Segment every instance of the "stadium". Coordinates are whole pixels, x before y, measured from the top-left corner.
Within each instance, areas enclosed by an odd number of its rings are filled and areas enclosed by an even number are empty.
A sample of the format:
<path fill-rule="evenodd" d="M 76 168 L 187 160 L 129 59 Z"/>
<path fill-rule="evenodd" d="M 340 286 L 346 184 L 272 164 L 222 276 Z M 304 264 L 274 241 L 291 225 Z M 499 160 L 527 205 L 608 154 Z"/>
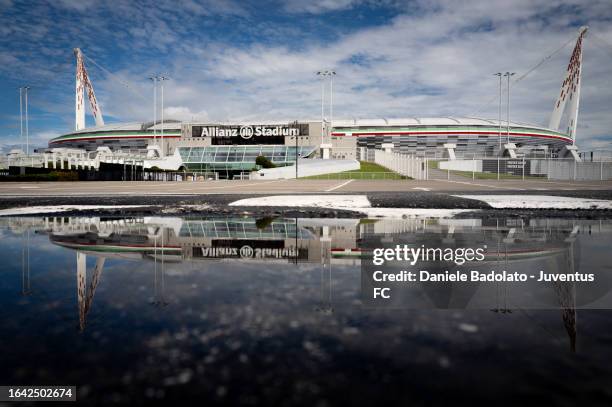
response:
<path fill-rule="evenodd" d="M 331 160 L 327 163 L 332 169 L 334 161 L 342 167 L 341 161 L 367 160 L 372 151 L 381 150 L 421 158 L 465 158 L 502 156 L 515 157 L 558 157 L 575 153 L 575 134 L 577 125 L 582 57 L 582 40 L 586 32 L 584 27 L 579 33 L 548 127 L 543 127 L 509 120 L 459 117 L 367 119 L 339 120 L 302 120 L 273 122 L 225 123 L 167 120 L 155 120 L 145 123 L 129 123 L 105 124 L 86 70 L 81 51 L 76 49 L 77 66 L 76 119 L 75 131 L 50 140 L 48 152 L 63 150 L 98 151 L 146 155 L 149 159 L 166 160 L 165 164 L 156 164 L 159 168 L 220 172 L 228 175 L 257 169 L 256 158 L 263 155 L 276 166 L 292 166 L 299 159 L 312 159 Z M 97 126 L 85 129 L 85 90 L 86 91 Z M 562 116 L 569 118 L 565 131 L 560 130 Z"/>
<path fill-rule="evenodd" d="M 139 123 L 106 125 L 71 133 L 52 140 L 49 146 L 94 151 L 101 147 L 133 154 L 146 154 L 149 147 L 160 146 L 160 155 L 177 156 L 176 164 L 168 169 L 217 173 L 220 178 L 229 178 L 255 169 L 257 156 L 265 156 L 276 166 L 294 166 L 295 157 L 308 158 L 328 158 L 324 164 L 332 171 L 355 169 L 345 165 L 356 160 L 372 160 L 370 152 L 391 146 L 394 152 L 421 157 L 444 157 L 447 151 L 446 146 L 452 145 L 457 158 L 472 157 L 491 157 L 504 153 L 503 149 L 508 143 L 516 145 L 519 155 L 535 157 L 561 154 L 564 147 L 572 144 L 572 138 L 558 131 L 512 122 L 508 131 L 507 123 L 503 123 L 501 131 L 499 121 L 471 118 L 449 118 L 382 119 L 368 120 L 335 120 L 328 137 L 325 133 L 325 123 L 320 121 L 298 122 L 299 135 L 269 136 L 256 136 L 246 139 L 239 136 L 218 136 L 227 133 L 237 133 L 242 128 L 280 129 L 278 133 L 285 134 L 296 125 L 289 123 L 241 123 L 229 124 L 164 122 L 163 138 L 161 134 L 161 123 Z M 309 164 L 320 164 L 325 160 L 310 160 Z M 201 129 L 212 129 L 203 138 Z"/>

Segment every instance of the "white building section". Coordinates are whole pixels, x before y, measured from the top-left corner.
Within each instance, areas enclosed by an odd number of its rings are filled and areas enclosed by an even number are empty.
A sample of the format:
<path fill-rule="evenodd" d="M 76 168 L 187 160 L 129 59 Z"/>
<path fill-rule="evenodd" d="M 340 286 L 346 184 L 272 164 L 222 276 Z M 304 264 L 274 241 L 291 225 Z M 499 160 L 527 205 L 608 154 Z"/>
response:
<path fill-rule="evenodd" d="M 309 159 L 299 159 L 297 169 L 297 177 L 304 177 L 358 170 L 360 169 L 360 163 L 356 160 Z M 287 166 L 260 170 L 253 175 L 253 179 L 285 179 L 296 178 L 296 165 Z"/>

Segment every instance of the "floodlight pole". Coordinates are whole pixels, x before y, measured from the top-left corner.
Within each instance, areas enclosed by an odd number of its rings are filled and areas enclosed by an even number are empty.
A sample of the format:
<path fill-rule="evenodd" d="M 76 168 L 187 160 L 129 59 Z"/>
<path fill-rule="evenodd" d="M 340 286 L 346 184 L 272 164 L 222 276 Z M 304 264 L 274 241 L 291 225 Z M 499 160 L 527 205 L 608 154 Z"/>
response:
<path fill-rule="evenodd" d="M 149 78 L 149 79 L 153 81 L 154 90 L 153 107 L 153 127 L 154 143 L 155 145 L 157 141 L 156 136 L 156 127 L 155 129 L 157 114 L 157 76 L 153 76 Z"/>
<path fill-rule="evenodd" d="M 26 142 L 26 156 L 29 155 L 29 125 L 28 104 L 28 90 L 31 88 L 27 86 L 24 87 L 25 93 L 25 122 Z"/>
<path fill-rule="evenodd" d="M 499 72 L 494 74 L 494 75 L 499 77 L 499 98 L 498 119 L 498 130 L 499 148 L 500 154 L 501 152 L 502 145 L 501 138 L 501 130 L 502 102 L 502 74 L 503 73 Z"/>
<path fill-rule="evenodd" d="M 161 93 L 161 153 L 163 158 L 166 154 L 165 152 L 164 141 L 164 90 L 163 81 L 167 80 L 170 78 L 163 76 L 159 76 L 158 79 L 160 81 Z"/>
<path fill-rule="evenodd" d="M 508 78 L 507 79 L 507 142 L 509 145 L 510 141 L 509 137 L 510 135 L 510 77 L 516 74 L 513 72 L 507 72 L 503 75 Z"/>
<path fill-rule="evenodd" d="M 323 71 L 319 71 L 315 74 L 320 77 L 321 81 L 321 122 L 324 123 L 324 106 L 325 96 L 324 98 L 325 92 L 325 72 Z"/>
<path fill-rule="evenodd" d="M 20 113 L 20 142 L 22 150 L 23 150 L 23 87 L 19 87 L 19 93 Z"/>
<path fill-rule="evenodd" d="M 331 129 L 333 126 L 333 78 L 336 74 L 336 72 L 331 70 L 326 70 L 322 71 L 318 71 L 316 74 L 322 78 L 321 117 L 322 123 L 322 131 L 325 123 L 324 116 L 324 102 L 325 80 L 328 76 L 330 79 L 330 98 L 329 115 L 330 119 L 329 122 L 330 138 L 331 136 Z"/>
<path fill-rule="evenodd" d="M 319 71 L 315 74 L 320 77 L 321 81 L 321 128 L 322 136 L 323 138 L 323 133 L 325 130 L 325 119 L 324 114 L 325 108 L 324 110 L 325 98 L 325 86 L 326 78 L 328 75 L 328 71 Z M 322 139 L 322 141 L 327 142 L 327 141 Z"/>
<path fill-rule="evenodd" d="M 329 71 L 328 73 L 330 77 L 330 132 L 333 125 L 333 78 L 336 74 L 336 72 L 334 71 Z"/>
<path fill-rule="evenodd" d="M 494 74 L 494 75 L 499 77 L 499 97 L 498 120 L 498 134 L 499 148 L 497 156 L 497 176 L 499 180 L 500 166 L 500 156 L 502 152 L 501 120 L 502 112 L 502 74 L 503 73 L 499 72 Z"/>

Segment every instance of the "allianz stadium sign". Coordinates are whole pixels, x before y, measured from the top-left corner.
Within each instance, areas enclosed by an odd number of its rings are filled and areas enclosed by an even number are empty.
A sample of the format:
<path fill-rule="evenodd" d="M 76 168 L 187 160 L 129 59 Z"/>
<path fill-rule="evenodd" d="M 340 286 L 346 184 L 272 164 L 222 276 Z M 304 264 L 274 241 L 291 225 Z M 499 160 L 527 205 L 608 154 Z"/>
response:
<path fill-rule="evenodd" d="M 300 136 L 300 129 L 297 127 L 285 126 L 247 125 L 242 126 L 201 126 L 201 130 L 200 134 L 193 134 L 193 136 L 206 137 L 217 137 L 221 138 L 226 137 L 239 137 L 243 139 L 251 139 L 252 137 L 281 136 Z"/>

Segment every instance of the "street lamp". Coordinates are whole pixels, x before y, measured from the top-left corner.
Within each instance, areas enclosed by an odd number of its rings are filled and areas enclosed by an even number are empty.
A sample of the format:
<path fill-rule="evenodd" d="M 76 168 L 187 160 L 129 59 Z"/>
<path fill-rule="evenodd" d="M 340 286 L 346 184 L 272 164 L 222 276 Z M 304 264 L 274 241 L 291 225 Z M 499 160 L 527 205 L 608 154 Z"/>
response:
<path fill-rule="evenodd" d="M 19 93 L 20 113 L 20 140 L 21 148 L 23 151 L 23 87 L 19 87 Z"/>
<path fill-rule="evenodd" d="M 154 139 L 154 143 L 155 145 L 157 141 L 156 138 L 156 127 L 155 129 L 157 114 L 157 76 L 153 76 L 148 78 L 153 81 L 154 88 L 153 109 L 153 127 Z"/>
<path fill-rule="evenodd" d="M 23 132 L 24 128 L 23 121 L 23 111 L 25 105 L 25 132 L 26 146 L 25 150 L 26 156 L 29 155 L 29 127 L 28 104 L 28 90 L 31 88 L 28 86 L 23 86 L 19 88 L 20 92 L 20 140 L 22 145 L 21 147 L 23 151 Z"/>
<path fill-rule="evenodd" d="M 161 140 L 162 148 L 161 146 L 162 157 L 165 156 L 164 139 L 164 92 L 163 81 L 168 80 L 169 78 L 165 76 L 158 76 L 158 78 L 156 78 L 160 81 L 161 91 Z"/>
<path fill-rule="evenodd" d="M 321 108 L 322 124 L 324 124 L 324 94 L 325 78 L 330 78 L 330 117 L 329 124 L 330 132 L 333 125 L 333 78 L 336 74 L 336 72 L 332 70 L 324 70 L 322 71 L 318 71 L 317 74 L 319 76 L 323 79 L 322 84 L 322 101 Z"/>
<path fill-rule="evenodd" d="M 334 71 L 329 71 L 330 81 L 330 132 L 333 127 L 333 78 L 336 74 L 336 72 Z"/>
<path fill-rule="evenodd" d="M 28 92 L 30 88 L 29 86 L 22 87 L 24 94 L 25 116 L 25 127 L 26 149 L 26 156 L 30 155 L 29 154 L 29 125 L 28 104 Z"/>
<path fill-rule="evenodd" d="M 492 75 L 500 77 L 499 78 L 499 97 L 498 118 L 498 129 L 499 147 L 499 151 L 501 154 L 501 147 L 502 149 L 501 140 L 501 126 L 502 104 L 502 74 L 503 73 L 499 72 Z"/>
<path fill-rule="evenodd" d="M 510 125 L 510 77 L 515 75 L 515 72 L 507 72 L 503 75 L 508 78 L 507 79 L 507 142 L 509 145 Z"/>
<path fill-rule="evenodd" d="M 497 158 L 497 177 L 499 180 L 500 174 L 500 156 L 502 153 L 501 123 L 502 107 L 502 73 L 498 72 L 493 75 L 499 77 L 499 97 L 498 120 L 498 138 L 499 144 Z"/>
<path fill-rule="evenodd" d="M 325 75 L 324 71 L 319 71 L 315 74 L 320 77 L 321 81 L 321 122 L 324 123 L 324 104 L 325 96 L 324 98 L 325 88 Z"/>

